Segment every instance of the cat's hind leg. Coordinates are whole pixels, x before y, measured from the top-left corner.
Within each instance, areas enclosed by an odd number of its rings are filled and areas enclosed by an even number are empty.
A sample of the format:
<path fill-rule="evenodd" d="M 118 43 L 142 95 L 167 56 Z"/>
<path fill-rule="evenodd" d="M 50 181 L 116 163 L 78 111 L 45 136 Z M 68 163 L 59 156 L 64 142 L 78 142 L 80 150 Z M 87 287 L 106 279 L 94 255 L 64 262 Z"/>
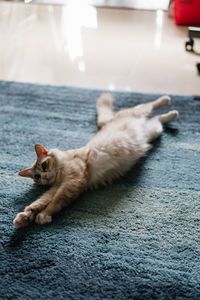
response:
<path fill-rule="evenodd" d="M 169 112 L 168 113 L 159 115 L 154 118 L 156 118 L 163 124 L 170 122 L 174 119 L 179 115 L 178 111 L 174 110 Z"/>
<path fill-rule="evenodd" d="M 153 141 L 159 137 L 163 131 L 163 126 L 161 122 L 160 123 L 159 119 L 154 117 L 155 118 L 148 119 L 146 125 L 146 133 L 148 138 L 148 142 L 152 142 Z"/>
<path fill-rule="evenodd" d="M 106 123 L 113 119 L 114 115 L 112 108 L 113 99 L 110 93 L 104 93 L 98 98 L 96 106 L 97 120 L 97 124 L 99 128 L 103 127 Z"/>
<path fill-rule="evenodd" d="M 163 124 L 167 123 L 171 121 L 178 116 L 178 111 L 177 113 L 176 109 L 165 114 L 162 114 L 154 117 L 147 120 L 147 126 L 146 130 L 148 137 L 148 141 L 150 142 L 154 140 L 160 136 L 163 130 Z"/>
<path fill-rule="evenodd" d="M 160 97 L 159 98 L 152 102 L 151 101 L 152 105 L 152 110 L 155 110 L 167 105 L 171 102 L 171 98 L 169 96 L 165 95 Z"/>
<path fill-rule="evenodd" d="M 170 103 L 171 100 L 169 96 L 163 96 L 153 101 L 148 103 L 140 104 L 134 107 L 122 110 L 116 113 L 115 117 L 122 117 L 131 116 L 136 117 L 143 116 L 147 116 L 153 111 L 166 105 Z"/>

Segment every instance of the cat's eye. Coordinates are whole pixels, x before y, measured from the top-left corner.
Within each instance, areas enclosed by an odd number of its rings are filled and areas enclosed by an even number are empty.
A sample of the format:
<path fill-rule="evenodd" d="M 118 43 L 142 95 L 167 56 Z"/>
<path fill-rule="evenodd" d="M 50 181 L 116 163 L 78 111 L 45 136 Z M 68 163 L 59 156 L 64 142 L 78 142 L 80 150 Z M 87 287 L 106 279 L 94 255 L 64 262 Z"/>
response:
<path fill-rule="evenodd" d="M 47 167 L 47 162 L 43 162 L 41 166 L 42 166 L 43 171 L 46 171 Z"/>
<path fill-rule="evenodd" d="M 34 177 L 34 179 L 38 180 L 42 177 L 41 176 L 40 174 L 36 174 Z"/>

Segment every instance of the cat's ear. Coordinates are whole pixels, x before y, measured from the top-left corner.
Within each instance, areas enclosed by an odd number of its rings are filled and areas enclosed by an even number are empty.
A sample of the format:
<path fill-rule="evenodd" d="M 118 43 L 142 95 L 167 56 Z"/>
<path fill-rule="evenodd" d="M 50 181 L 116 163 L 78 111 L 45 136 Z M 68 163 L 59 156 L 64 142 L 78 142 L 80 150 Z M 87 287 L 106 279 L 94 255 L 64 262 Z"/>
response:
<path fill-rule="evenodd" d="M 31 177 L 32 179 L 33 175 L 32 168 L 27 168 L 29 169 L 25 169 L 19 172 L 18 174 L 23 177 Z"/>
<path fill-rule="evenodd" d="M 46 156 L 48 151 L 41 145 L 40 144 L 36 144 L 35 146 L 35 150 L 38 157 L 43 156 L 41 155 Z"/>

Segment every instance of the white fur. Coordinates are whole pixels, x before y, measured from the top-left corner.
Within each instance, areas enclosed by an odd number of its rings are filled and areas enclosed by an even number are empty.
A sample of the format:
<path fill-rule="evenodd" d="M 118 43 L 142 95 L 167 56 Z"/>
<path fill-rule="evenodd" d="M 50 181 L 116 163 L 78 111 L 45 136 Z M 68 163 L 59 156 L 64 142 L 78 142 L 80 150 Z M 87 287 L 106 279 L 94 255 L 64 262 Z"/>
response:
<path fill-rule="evenodd" d="M 98 133 L 94 137 L 87 145 L 91 151 L 89 158 L 89 163 L 90 179 L 89 184 L 91 186 L 109 182 L 127 172 L 141 157 L 145 156 L 150 147 L 149 142 L 158 136 L 162 131 L 162 125 L 157 119 L 147 120 L 144 117 L 140 118 L 132 118 L 131 117 L 114 120 L 108 124 Z"/>

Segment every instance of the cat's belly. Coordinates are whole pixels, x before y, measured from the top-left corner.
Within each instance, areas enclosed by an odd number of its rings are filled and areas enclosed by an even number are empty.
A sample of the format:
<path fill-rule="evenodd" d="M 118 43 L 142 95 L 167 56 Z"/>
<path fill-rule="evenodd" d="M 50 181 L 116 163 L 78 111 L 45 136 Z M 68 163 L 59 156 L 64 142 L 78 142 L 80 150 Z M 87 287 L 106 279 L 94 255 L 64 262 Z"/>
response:
<path fill-rule="evenodd" d="M 121 154 L 99 151 L 96 150 L 91 152 L 88 164 L 89 181 L 88 183 L 89 187 L 95 187 L 99 185 L 110 183 L 114 180 L 125 174 L 134 164 L 137 160 L 131 151 L 125 153 L 121 150 Z"/>
<path fill-rule="evenodd" d="M 112 181 L 120 176 L 125 174 L 141 157 L 145 156 L 150 147 L 144 124 L 145 124 L 145 118 L 127 118 L 127 119 L 114 122 L 114 121 L 102 128 L 91 140 L 87 145 L 90 150 L 90 154 L 88 162 L 89 170 L 89 185 L 95 185 L 107 183 Z"/>

